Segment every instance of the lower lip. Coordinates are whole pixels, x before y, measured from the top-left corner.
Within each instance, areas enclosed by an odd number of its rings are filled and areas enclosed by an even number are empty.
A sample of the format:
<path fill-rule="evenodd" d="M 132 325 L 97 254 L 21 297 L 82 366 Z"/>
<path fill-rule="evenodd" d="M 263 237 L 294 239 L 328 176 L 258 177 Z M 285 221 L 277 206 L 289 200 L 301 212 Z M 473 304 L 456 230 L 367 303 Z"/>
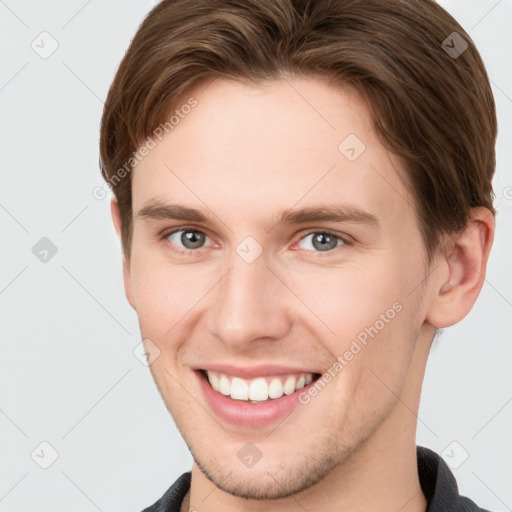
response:
<path fill-rule="evenodd" d="M 315 381 L 289 395 L 283 395 L 282 397 L 255 404 L 239 400 L 232 399 L 214 390 L 209 383 L 204 375 L 201 371 L 196 371 L 199 380 L 199 384 L 208 403 L 218 417 L 230 423 L 242 426 L 253 427 L 263 427 L 269 425 L 291 413 L 300 402 L 298 401 L 299 394 L 307 390 Z"/>

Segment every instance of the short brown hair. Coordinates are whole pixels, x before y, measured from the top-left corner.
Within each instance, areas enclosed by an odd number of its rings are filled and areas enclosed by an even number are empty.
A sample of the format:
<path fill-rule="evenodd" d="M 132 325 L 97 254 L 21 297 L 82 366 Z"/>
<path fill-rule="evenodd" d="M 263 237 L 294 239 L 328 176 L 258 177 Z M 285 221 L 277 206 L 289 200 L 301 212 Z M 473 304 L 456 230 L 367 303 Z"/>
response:
<path fill-rule="evenodd" d="M 438 248 L 442 234 L 458 231 L 467 225 L 471 207 L 485 206 L 494 216 L 492 182 L 495 166 L 495 146 L 497 127 L 494 99 L 482 60 L 471 38 L 451 15 L 431 0 L 163 0 L 144 19 L 124 56 L 108 94 L 102 118 L 100 140 L 100 162 L 102 175 L 112 187 L 119 204 L 122 223 L 121 237 L 126 259 L 130 258 L 132 227 L 131 171 L 134 153 L 157 126 L 165 122 L 180 96 L 197 84 L 219 77 L 254 82 L 281 78 L 283 73 L 327 79 L 330 83 L 355 88 L 367 103 L 378 135 L 384 146 L 405 160 L 408 186 L 413 196 L 429 260 Z"/>

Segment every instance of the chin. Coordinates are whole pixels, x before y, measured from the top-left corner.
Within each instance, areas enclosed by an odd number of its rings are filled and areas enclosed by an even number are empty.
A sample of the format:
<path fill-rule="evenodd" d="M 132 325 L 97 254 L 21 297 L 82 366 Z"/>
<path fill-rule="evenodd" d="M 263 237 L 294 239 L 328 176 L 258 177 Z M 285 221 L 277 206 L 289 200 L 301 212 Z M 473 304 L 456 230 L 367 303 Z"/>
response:
<path fill-rule="evenodd" d="M 294 456 L 282 457 L 276 457 L 272 461 L 264 456 L 250 468 L 245 466 L 234 456 L 232 462 L 228 462 L 232 452 L 220 456 L 216 454 L 206 454 L 201 450 L 193 450 L 187 442 L 197 467 L 215 486 L 229 494 L 240 498 L 256 500 L 274 500 L 289 497 L 314 486 L 350 456 L 353 450 L 349 449 L 343 450 L 339 446 L 330 446 L 327 441 L 321 451 L 318 446 L 305 452 L 298 452 L 297 446 L 291 447 Z"/>
<path fill-rule="evenodd" d="M 256 500 L 273 500 L 290 497 L 314 485 L 337 465 L 332 461 L 324 461 L 324 466 L 315 468 L 309 467 L 298 469 L 292 460 L 289 467 L 285 467 L 269 469 L 263 468 L 258 469 L 254 468 L 232 468 L 229 472 L 224 468 L 206 467 L 199 461 L 195 459 L 197 465 L 204 475 L 217 487 L 229 494 L 240 498 Z"/>

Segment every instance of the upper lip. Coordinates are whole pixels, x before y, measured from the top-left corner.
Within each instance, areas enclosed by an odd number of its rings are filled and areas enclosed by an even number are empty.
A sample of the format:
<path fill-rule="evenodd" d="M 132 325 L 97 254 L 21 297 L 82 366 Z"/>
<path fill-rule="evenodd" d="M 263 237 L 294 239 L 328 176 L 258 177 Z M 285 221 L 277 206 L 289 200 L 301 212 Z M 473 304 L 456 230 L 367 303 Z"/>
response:
<path fill-rule="evenodd" d="M 272 376 L 308 373 L 315 374 L 320 372 L 313 370 L 303 368 L 272 364 L 252 366 L 236 366 L 228 364 L 206 364 L 206 365 L 196 367 L 196 370 L 201 370 L 212 371 L 226 374 L 231 376 L 245 378 Z"/>

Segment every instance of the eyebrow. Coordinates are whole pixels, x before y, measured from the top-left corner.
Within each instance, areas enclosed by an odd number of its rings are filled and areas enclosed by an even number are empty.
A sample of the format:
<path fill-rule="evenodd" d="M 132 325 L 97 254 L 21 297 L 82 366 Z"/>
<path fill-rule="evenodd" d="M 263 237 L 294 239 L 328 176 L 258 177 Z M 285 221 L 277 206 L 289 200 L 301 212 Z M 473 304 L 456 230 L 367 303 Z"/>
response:
<path fill-rule="evenodd" d="M 378 220 L 376 216 L 369 212 L 353 206 L 335 205 L 331 206 L 309 207 L 301 209 L 288 209 L 283 212 L 276 223 L 285 224 L 297 224 L 309 222 L 352 222 L 370 224 L 378 224 Z"/>
<path fill-rule="evenodd" d="M 272 227 L 278 224 L 292 225 L 313 222 L 351 222 L 378 225 L 379 223 L 378 218 L 373 214 L 367 211 L 351 205 L 323 205 L 321 206 L 313 206 L 300 209 L 287 209 L 283 211 L 277 216 L 277 220 L 272 225 Z M 207 215 L 201 211 L 197 209 L 177 204 L 170 204 L 157 200 L 150 200 L 145 203 L 144 207 L 139 210 L 135 217 L 146 220 L 179 220 L 209 224 L 212 224 Z"/>

